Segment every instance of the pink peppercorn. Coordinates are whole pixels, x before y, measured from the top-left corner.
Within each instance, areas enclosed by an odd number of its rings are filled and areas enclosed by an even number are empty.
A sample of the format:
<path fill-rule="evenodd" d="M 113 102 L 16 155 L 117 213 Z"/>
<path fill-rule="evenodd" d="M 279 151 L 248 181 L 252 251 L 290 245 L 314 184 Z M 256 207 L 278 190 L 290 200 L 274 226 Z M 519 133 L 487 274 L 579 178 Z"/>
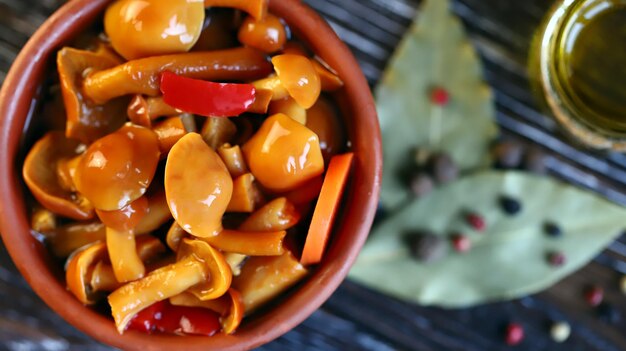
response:
<path fill-rule="evenodd" d="M 584 294 L 585 299 L 589 305 L 594 307 L 598 306 L 602 303 L 604 296 L 604 292 L 602 288 L 598 286 L 592 286 L 588 288 L 587 288 Z"/>
<path fill-rule="evenodd" d="M 432 103 L 438 106 L 444 106 L 448 104 L 450 98 L 449 94 L 447 90 L 441 87 L 436 87 L 431 90 L 430 95 L 431 93 L 430 98 Z"/>
<path fill-rule="evenodd" d="M 566 260 L 566 259 L 565 255 L 561 252 L 555 251 L 554 252 L 550 252 L 547 257 L 548 261 L 550 265 L 555 267 L 559 267 L 565 264 Z"/>
<path fill-rule="evenodd" d="M 523 341 L 524 337 L 524 330 L 522 326 L 516 323 L 511 323 L 507 326 L 505 340 L 507 345 L 508 345 L 512 346 L 517 345 Z"/>
<path fill-rule="evenodd" d="M 481 216 L 475 213 L 468 213 L 466 216 L 466 220 L 468 224 L 471 227 L 475 230 L 481 232 L 485 230 L 486 228 L 486 224 L 485 219 Z"/>
<path fill-rule="evenodd" d="M 471 248 L 471 243 L 470 239 L 466 236 L 461 234 L 458 234 L 453 236 L 452 241 L 453 246 L 456 251 L 459 252 L 463 253 L 469 251 Z"/>

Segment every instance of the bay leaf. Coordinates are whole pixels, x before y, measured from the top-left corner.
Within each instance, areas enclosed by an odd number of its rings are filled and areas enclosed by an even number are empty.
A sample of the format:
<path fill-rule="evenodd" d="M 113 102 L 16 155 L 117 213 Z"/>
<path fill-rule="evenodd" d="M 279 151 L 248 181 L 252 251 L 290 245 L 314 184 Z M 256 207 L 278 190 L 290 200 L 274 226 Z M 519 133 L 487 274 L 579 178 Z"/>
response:
<path fill-rule="evenodd" d="M 421 304 L 448 307 L 465 307 L 487 302 L 517 298 L 543 290 L 589 262 L 621 233 L 626 222 L 626 209 L 593 194 L 552 179 L 519 172 L 487 171 L 463 178 L 439 189 L 426 197 L 415 201 L 375 228 L 348 277 L 379 291 Z M 411 258 L 405 240 L 407 234 L 416 230 L 429 230 L 448 239 L 451 233 L 465 233 L 472 242 L 472 249 L 466 253 L 458 253 L 449 247 L 447 257 L 426 265 Z M 486 219 L 487 229 L 484 233 L 474 232 L 465 222 L 463 214 L 468 210 L 481 214 Z M 522 211 L 515 216 L 507 216 L 499 206 L 499 198 L 504 195 L 520 199 Z M 552 251 L 563 252 L 567 261 L 560 267 L 550 266 L 545 256 Z M 559 239 L 544 234 L 543 225 L 548 222 L 558 223 L 564 234 Z"/>
<path fill-rule="evenodd" d="M 406 183 L 401 176 L 414 161 L 413 152 L 417 146 L 430 146 L 435 150 L 448 152 L 463 171 L 488 164 L 488 146 L 498 131 L 494 122 L 495 110 L 491 90 L 483 81 L 481 64 L 474 48 L 468 41 L 462 24 L 459 19 L 450 13 L 448 0 L 426 0 L 417 18 L 395 52 L 375 92 L 383 139 L 384 171 L 381 199 L 383 206 L 391 210 L 407 199 L 409 192 Z M 430 92 L 433 87 L 442 87 L 450 93 L 450 103 L 445 106 L 435 106 L 430 101 Z"/>

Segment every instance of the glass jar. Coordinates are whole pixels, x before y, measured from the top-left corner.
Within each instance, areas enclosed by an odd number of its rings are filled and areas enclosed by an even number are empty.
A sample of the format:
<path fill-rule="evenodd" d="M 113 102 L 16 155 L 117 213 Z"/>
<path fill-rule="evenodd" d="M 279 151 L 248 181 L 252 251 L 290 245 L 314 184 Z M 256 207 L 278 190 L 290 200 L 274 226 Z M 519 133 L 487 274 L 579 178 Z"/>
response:
<path fill-rule="evenodd" d="M 530 67 L 531 78 L 537 91 L 562 126 L 579 141 L 594 148 L 618 151 L 626 151 L 626 0 L 564 0 L 557 3 L 545 20 L 534 41 L 531 52 Z"/>

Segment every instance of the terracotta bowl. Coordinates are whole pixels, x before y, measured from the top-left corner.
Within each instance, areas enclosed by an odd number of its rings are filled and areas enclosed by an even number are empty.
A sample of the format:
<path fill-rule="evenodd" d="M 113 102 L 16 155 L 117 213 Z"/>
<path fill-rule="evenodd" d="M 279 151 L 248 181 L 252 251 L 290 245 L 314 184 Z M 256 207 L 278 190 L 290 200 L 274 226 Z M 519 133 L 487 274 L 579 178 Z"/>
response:
<path fill-rule="evenodd" d="M 243 350 L 257 347 L 282 335 L 303 321 L 324 303 L 342 282 L 367 237 L 377 206 L 381 175 L 381 140 L 375 107 L 368 85 L 352 54 L 323 19 L 311 9 L 297 0 L 270 0 L 270 11 L 285 19 L 297 37 L 309 44 L 312 50 L 337 70 L 346 85 L 337 96 L 342 108 L 344 120 L 356 159 L 340 216 L 335 226 L 333 236 L 322 263 L 314 269 L 310 277 L 273 309 L 244 322 L 233 336 L 219 335 L 211 337 L 152 335 L 129 331 L 122 335 L 118 335 L 111 318 L 84 306 L 67 291 L 58 266 L 52 263 L 45 247 L 31 233 L 21 176 L 22 152 L 20 148 L 24 127 L 27 120 L 33 111 L 44 76 L 53 73 L 48 71 L 49 65 L 57 50 L 96 20 L 111 0 L 72 0 L 60 9 L 39 29 L 23 49 L 11 68 L 0 93 L 0 192 L 3 198 L 0 204 L 0 229 L 5 245 L 19 270 L 37 294 L 55 311 L 72 325 L 101 342 L 126 350 L 162 350 L 180 348 L 187 350 Z"/>

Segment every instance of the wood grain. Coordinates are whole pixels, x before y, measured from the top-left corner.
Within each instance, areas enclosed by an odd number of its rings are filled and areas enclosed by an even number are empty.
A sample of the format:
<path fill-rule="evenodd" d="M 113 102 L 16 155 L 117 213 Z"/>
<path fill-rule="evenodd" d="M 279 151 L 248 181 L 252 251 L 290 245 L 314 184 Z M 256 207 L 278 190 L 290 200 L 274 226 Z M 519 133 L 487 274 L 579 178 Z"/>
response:
<path fill-rule="evenodd" d="M 446 310 L 412 305 L 379 294 L 351 282 L 345 282 L 322 308 L 296 329 L 261 350 L 325 350 L 462 350 L 509 350 L 502 341 L 502 328 L 512 319 L 524 325 L 527 337 L 515 350 L 584 350 L 613 351 L 626 350 L 626 297 L 618 291 L 619 274 L 626 274 L 626 235 L 590 264 L 544 293 L 514 301 L 458 310 Z M 543 0 L 456 0 L 453 6 L 454 12 L 461 17 L 484 61 L 486 79 L 494 88 L 498 112 L 498 122 L 506 135 L 539 146 L 549 154 L 548 166 L 552 175 L 597 192 L 618 203 L 626 205 L 626 155 L 595 152 L 579 147 L 565 136 L 550 117 L 538 109 L 530 90 L 526 68 L 528 50 L 533 33 L 552 2 Z M 370 83 L 375 85 L 388 59 L 417 11 L 418 0 L 305 0 L 325 16 L 339 35 L 350 45 Z M 0 246 L 0 350 L 109 350 L 65 323 L 36 297 L 16 271 L 4 248 Z M 0 80 L 3 78 L 20 48 L 36 29 L 63 1 L 59 0 L 0 0 Z M 599 284 L 607 289 L 606 297 L 623 315 L 616 325 L 602 321 L 595 310 L 587 306 L 581 296 L 583 288 L 589 284 Z M 571 338 L 563 344 L 555 344 L 547 331 L 552 320 L 566 320 L 574 326 Z"/>

